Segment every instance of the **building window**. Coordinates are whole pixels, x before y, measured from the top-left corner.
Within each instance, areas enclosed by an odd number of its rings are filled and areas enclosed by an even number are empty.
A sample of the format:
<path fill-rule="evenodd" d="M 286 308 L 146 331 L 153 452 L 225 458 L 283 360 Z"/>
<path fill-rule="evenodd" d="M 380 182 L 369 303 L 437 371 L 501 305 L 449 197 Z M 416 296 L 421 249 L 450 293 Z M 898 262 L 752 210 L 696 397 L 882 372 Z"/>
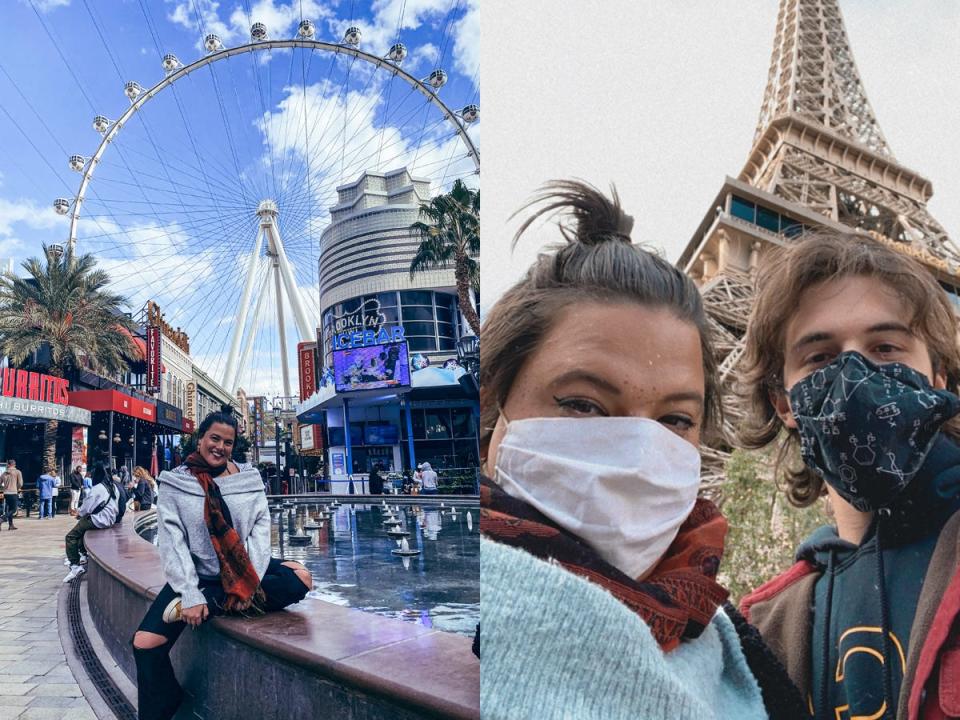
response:
<path fill-rule="evenodd" d="M 733 195 L 730 200 L 730 214 L 768 231 L 792 238 L 810 230 L 809 227 L 790 217 L 740 197 Z"/>
<path fill-rule="evenodd" d="M 754 203 L 734 195 L 731 199 L 730 212 L 732 216 L 745 220 L 751 223 L 755 222 L 756 205 Z"/>
<path fill-rule="evenodd" d="M 323 338 L 330 338 L 336 318 L 357 311 L 361 306 L 370 308 L 374 299 L 380 303 L 379 312 L 382 322 L 387 325 L 402 324 L 411 352 L 454 352 L 456 347 L 458 321 L 457 300 L 456 294 L 416 290 L 383 293 L 356 298 L 338 304 L 323 313 Z M 324 346 L 324 367 L 332 367 L 333 357 L 332 347 Z"/>

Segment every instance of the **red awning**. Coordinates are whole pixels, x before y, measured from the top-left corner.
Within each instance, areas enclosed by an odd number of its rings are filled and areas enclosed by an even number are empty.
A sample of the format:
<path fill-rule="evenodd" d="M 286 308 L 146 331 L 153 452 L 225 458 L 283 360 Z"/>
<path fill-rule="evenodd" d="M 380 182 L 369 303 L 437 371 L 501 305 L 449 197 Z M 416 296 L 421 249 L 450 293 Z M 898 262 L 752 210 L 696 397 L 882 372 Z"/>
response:
<path fill-rule="evenodd" d="M 157 419 L 156 405 L 141 400 L 113 390 L 96 390 L 70 392 L 70 404 L 94 412 L 113 411 L 139 419 L 155 423 Z"/>

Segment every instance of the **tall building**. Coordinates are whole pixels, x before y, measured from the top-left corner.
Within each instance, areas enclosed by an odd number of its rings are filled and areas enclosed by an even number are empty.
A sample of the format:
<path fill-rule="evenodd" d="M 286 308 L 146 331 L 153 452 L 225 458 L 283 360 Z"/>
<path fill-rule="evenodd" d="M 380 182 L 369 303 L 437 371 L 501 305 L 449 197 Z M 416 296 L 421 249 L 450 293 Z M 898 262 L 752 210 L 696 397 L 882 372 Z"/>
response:
<path fill-rule="evenodd" d="M 781 0 L 768 78 L 752 148 L 738 177 L 727 177 L 677 264 L 698 282 L 717 337 L 720 372 L 725 383 L 734 377 L 743 349 L 743 335 L 753 299 L 751 275 L 760 257 L 772 247 L 783 245 L 805 230 L 819 228 L 862 233 L 921 260 L 960 306 L 960 250 L 926 208 L 933 191 L 929 180 L 896 160 L 872 111 L 856 67 L 837 0 Z M 722 472 L 723 452 L 707 458 L 713 471 Z M 735 424 L 743 413 L 731 403 L 726 422 Z"/>
<path fill-rule="evenodd" d="M 330 225 L 322 232 L 319 271 L 321 322 L 315 357 L 309 343 L 301 343 L 301 404 L 297 410 L 296 440 L 302 452 L 324 457 L 325 472 L 335 491 L 347 491 L 350 476 L 361 481 L 375 467 L 396 472 L 427 460 L 442 470 L 465 472 L 478 466 L 477 426 L 478 404 L 470 389 L 459 382 L 465 371 L 457 365 L 457 342 L 470 331 L 459 310 L 453 267 L 444 267 L 411 275 L 410 267 L 420 245 L 420 236 L 410 226 L 420 220 L 420 205 L 430 200 L 430 183 L 401 169 L 385 173 L 365 172 L 356 181 L 339 187 L 337 204 L 330 209 Z"/>
<path fill-rule="evenodd" d="M 319 284 L 322 329 L 321 334 L 321 365 L 330 366 L 333 335 L 379 324 L 401 324 L 405 327 L 410 353 L 424 353 L 432 359 L 455 356 L 455 343 L 464 330 L 457 308 L 454 268 L 441 268 L 410 275 L 410 265 L 421 242 L 410 226 L 419 220 L 419 205 L 430 200 L 430 181 L 410 176 L 408 169 L 403 168 L 386 173 L 367 172 L 354 182 L 337 188 L 339 203 L 330 209 L 331 224 L 320 235 Z"/>

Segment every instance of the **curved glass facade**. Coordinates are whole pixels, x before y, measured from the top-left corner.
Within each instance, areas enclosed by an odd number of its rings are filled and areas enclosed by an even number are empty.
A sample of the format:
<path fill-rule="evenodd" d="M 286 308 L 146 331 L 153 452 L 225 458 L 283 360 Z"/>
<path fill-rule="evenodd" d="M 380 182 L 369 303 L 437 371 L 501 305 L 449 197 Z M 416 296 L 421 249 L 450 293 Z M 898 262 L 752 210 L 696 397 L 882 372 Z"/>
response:
<path fill-rule="evenodd" d="M 322 330 L 324 353 L 324 366 L 329 367 L 332 363 L 332 351 L 330 338 L 335 331 L 336 318 L 362 314 L 366 325 L 402 325 L 411 353 L 446 353 L 455 354 L 459 328 L 457 295 L 450 293 L 427 290 L 401 290 L 363 296 L 344 301 L 325 310 L 322 317 Z"/>

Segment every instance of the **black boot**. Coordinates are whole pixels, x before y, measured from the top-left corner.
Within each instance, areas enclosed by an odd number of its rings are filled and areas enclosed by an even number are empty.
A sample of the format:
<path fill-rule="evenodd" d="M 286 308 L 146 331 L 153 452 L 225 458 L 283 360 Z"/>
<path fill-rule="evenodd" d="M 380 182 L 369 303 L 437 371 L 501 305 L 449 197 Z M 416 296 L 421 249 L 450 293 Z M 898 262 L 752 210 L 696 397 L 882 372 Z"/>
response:
<path fill-rule="evenodd" d="M 156 648 L 142 649 L 134 647 L 134 656 L 137 669 L 138 715 L 139 720 L 169 720 L 174 717 L 183 697 L 183 692 L 175 676 L 169 656 L 171 647 L 169 642 Z"/>

